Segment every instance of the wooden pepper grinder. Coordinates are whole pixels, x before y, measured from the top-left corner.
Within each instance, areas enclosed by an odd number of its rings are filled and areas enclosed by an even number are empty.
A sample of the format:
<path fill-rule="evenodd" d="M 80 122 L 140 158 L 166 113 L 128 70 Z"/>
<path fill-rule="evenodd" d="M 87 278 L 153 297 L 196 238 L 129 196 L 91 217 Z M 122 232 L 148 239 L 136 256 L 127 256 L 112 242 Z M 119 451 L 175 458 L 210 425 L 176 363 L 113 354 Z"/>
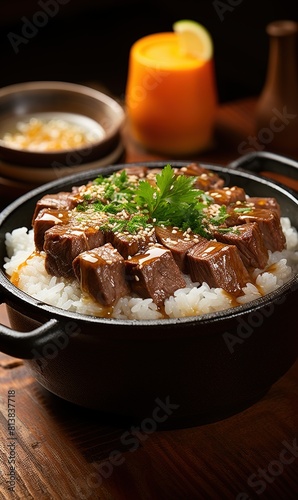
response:
<path fill-rule="evenodd" d="M 256 132 L 260 145 L 260 149 L 264 149 L 286 155 L 298 154 L 298 63 L 296 53 L 298 23 L 291 21 L 276 21 L 267 25 L 266 30 L 269 37 L 269 56 L 266 81 L 258 101 L 256 111 Z"/>

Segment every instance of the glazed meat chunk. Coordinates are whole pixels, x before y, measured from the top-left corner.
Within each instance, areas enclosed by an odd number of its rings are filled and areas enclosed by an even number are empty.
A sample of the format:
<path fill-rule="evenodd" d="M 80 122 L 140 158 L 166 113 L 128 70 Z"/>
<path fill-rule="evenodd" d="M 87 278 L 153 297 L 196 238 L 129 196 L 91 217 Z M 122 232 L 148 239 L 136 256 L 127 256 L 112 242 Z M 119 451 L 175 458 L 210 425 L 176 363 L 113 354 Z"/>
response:
<path fill-rule="evenodd" d="M 62 276 L 66 278 L 73 277 L 74 273 L 72 265 L 73 261 L 80 253 L 102 245 L 104 242 L 104 236 L 102 232 L 91 227 L 83 229 L 70 224 L 68 225 L 57 225 L 47 230 L 44 236 L 44 244 L 43 248 L 46 254 L 45 262 L 45 266 L 48 273 L 55 276 Z"/>
<path fill-rule="evenodd" d="M 181 173 L 187 176 L 192 176 L 196 177 L 194 187 L 201 190 L 206 191 L 210 189 L 215 189 L 220 188 L 224 186 L 224 180 L 218 176 L 218 174 L 209 170 L 202 166 L 195 163 L 191 163 L 185 167 L 183 167 L 176 172 Z"/>
<path fill-rule="evenodd" d="M 129 175 L 133 175 L 141 179 L 145 178 L 148 171 L 148 169 L 146 166 L 138 165 L 134 165 L 136 166 L 131 166 L 127 168 L 125 168 L 119 171 L 120 174 L 123 170 L 124 171 Z"/>
<path fill-rule="evenodd" d="M 205 282 L 211 287 L 220 287 L 230 293 L 239 294 L 241 290 L 250 280 L 248 272 L 242 261 L 236 246 L 224 244 L 216 241 L 212 241 L 204 240 L 192 247 L 187 253 L 187 257 L 190 274 L 192 281 L 201 283 Z"/>
<path fill-rule="evenodd" d="M 259 197 L 250 197 L 246 199 L 246 203 L 248 206 L 251 205 L 255 208 L 262 209 L 268 209 L 276 212 L 279 217 L 281 216 L 281 212 L 279 204 L 275 198 L 271 197 L 263 197 L 265 198 Z"/>
<path fill-rule="evenodd" d="M 236 212 L 236 210 L 232 210 L 231 215 L 226 221 L 226 225 L 240 225 L 246 223 L 257 223 L 261 232 L 265 247 L 272 252 L 277 251 L 282 251 L 285 247 L 286 242 L 279 217 L 276 212 L 268 209 L 264 209 L 252 208 L 251 210 L 242 212 Z"/>
<path fill-rule="evenodd" d="M 79 199 L 78 199 L 76 194 L 71 192 L 60 192 L 56 194 L 49 194 L 44 196 L 36 203 L 35 210 L 33 215 L 32 224 L 33 224 L 35 219 L 40 211 L 43 209 L 48 208 L 60 210 L 70 210 L 74 208 L 79 203 Z"/>
<path fill-rule="evenodd" d="M 189 249 L 196 244 L 197 244 L 202 237 L 198 235 L 196 235 L 171 227 L 167 227 L 157 226 L 155 229 L 156 235 L 158 242 L 171 251 L 175 261 L 179 268 L 182 272 L 187 273 L 186 256 Z"/>
<path fill-rule="evenodd" d="M 141 230 L 138 234 L 120 233 L 116 233 L 109 231 L 105 233 L 106 242 L 110 242 L 119 252 L 125 259 L 136 254 L 136 253 L 145 251 L 149 244 L 156 243 L 155 231 L 146 232 Z"/>
<path fill-rule="evenodd" d="M 235 203 L 230 204 L 227 208 L 230 213 L 235 209 L 239 211 L 242 211 L 256 209 L 265 209 L 276 212 L 279 218 L 281 214 L 280 206 L 276 199 L 272 197 L 248 197 L 243 201 L 238 201 Z"/>
<path fill-rule="evenodd" d="M 208 195 L 212 197 L 215 203 L 219 205 L 228 205 L 235 202 L 240 201 L 245 201 L 246 197 L 244 189 L 240 187 L 236 186 L 229 187 L 225 187 L 221 189 L 213 189 L 207 192 Z"/>
<path fill-rule="evenodd" d="M 64 225 L 68 223 L 70 218 L 70 214 L 68 210 L 59 210 L 55 209 L 43 208 L 38 214 L 35 219 L 33 224 L 34 240 L 35 245 L 38 252 L 43 250 L 45 232 L 52 227 L 58 224 L 62 224 Z"/>
<path fill-rule="evenodd" d="M 268 260 L 268 251 L 264 244 L 262 235 L 258 225 L 254 222 L 232 227 L 230 232 L 222 232 L 219 230 L 214 230 L 213 235 L 217 241 L 228 244 L 233 245 L 237 247 L 244 264 L 247 268 L 257 268 L 262 269 L 265 267 Z"/>
<path fill-rule="evenodd" d="M 130 290 L 125 278 L 125 263 L 124 259 L 114 247 L 109 242 L 100 247 L 81 253 L 74 259 L 73 264 L 74 273 L 80 284 L 81 289 L 89 294 L 98 302 L 106 306 L 111 306 L 116 303 L 119 298 L 129 294 Z"/>
<path fill-rule="evenodd" d="M 129 235 L 121 234 L 116 234 L 112 231 L 106 231 L 105 234 L 105 241 L 112 244 L 112 246 L 116 248 L 122 256 L 126 259 L 130 256 L 134 255 L 139 251 L 139 247 L 138 240 L 134 235 L 128 234 Z"/>
<path fill-rule="evenodd" d="M 125 261 L 126 267 L 127 279 L 130 281 L 131 289 L 143 298 L 147 298 L 151 297 L 154 302 L 159 306 L 163 304 L 164 300 L 172 295 L 177 289 L 186 287 L 186 283 L 173 257 L 171 252 L 167 249 L 159 245 L 154 245 L 147 250 L 144 254 L 137 254 Z"/>

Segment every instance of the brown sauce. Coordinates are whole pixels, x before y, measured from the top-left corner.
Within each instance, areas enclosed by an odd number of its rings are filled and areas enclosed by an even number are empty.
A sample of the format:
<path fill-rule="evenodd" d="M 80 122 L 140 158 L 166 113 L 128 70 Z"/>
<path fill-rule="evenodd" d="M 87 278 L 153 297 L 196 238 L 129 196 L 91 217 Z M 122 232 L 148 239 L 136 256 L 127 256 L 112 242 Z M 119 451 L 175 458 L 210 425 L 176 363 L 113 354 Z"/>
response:
<path fill-rule="evenodd" d="M 40 255 L 38 251 L 34 251 L 31 255 L 14 270 L 10 278 L 10 280 L 16 287 L 20 287 L 19 286 L 20 273 L 23 268 L 27 266 L 28 261 L 35 257 L 36 255 Z"/>

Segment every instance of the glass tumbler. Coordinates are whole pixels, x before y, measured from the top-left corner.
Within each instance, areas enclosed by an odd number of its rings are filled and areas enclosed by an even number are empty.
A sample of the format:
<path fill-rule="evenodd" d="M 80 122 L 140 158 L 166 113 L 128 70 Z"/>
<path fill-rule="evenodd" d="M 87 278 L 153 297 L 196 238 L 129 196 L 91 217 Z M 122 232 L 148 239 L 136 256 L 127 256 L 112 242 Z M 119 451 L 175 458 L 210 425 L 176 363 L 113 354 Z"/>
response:
<path fill-rule="evenodd" d="M 217 92 L 213 56 L 208 61 L 202 61 L 190 54 L 182 53 L 177 34 L 173 31 L 145 36 L 134 43 L 130 51 L 125 99 L 126 111 L 131 134 L 136 141 L 145 148 L 163 154 L 179 157 L 203 151 L 211 148 L 213 144 L 214 125 L 217 108 Z"/>

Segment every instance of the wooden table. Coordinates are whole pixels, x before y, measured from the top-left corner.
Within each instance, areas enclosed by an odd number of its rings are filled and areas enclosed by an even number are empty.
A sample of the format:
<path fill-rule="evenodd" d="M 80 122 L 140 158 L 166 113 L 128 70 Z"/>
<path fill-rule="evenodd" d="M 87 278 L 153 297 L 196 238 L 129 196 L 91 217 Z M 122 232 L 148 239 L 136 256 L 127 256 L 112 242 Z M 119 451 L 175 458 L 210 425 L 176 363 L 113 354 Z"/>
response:
<path fill-rule="evenodd" d="M 298 361 L 269 391 L 262 399 L 246 410 L 222 421 L 201 426 L 174 430 L 166 430 L 140 434 L 133 449 L 123 449 L 123 435 L 127 428 L 102 421 L 97 414 L 62 401 L 50 394 L 37 383 L 21 360 L 0 353 L 0 372 L 1 376 L 0 397 L 0 458 L 1 462 L 0 483 L 0 499 L 55 499 L 150 500 L 235 499 L 240 500 L 259 498 L 282 500 L 297 499 L 298 488 Z M 203 162 L 226 164 L 239 156 L 239 145 L 254 133 L 253 122 L 255 99 L 248 99 L 243 101 L 224 105 L 219 111 L 216 130 L 216 142 L 213 150 L 200 155 L 197 159 Z M 135 145 L 129 135 L 129 131 L 125 131 L 126 161 L 130 162 L 159 159 L 156 155 L 147 153 Z M 8 395 L 15 400 L 15 445 L 10 444 L 8 426 Z M 5 305 L 1 305 L 0 318 L 2 323 L 9 324 L 6 314 Z M 113 462 L 108 459 L 110 452 L 121 450 Z M 8 469 L 15 459 L 16 475 Z M 9 490 L 10 483 L 13 491 Z"/>

